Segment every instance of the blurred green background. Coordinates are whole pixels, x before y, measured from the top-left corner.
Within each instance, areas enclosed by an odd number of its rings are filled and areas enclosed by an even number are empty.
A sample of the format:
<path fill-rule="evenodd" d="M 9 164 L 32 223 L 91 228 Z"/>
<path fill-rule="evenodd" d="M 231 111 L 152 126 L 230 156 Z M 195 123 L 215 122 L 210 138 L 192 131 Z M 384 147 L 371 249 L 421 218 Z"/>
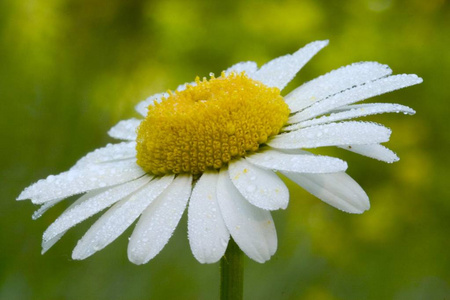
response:
<path fill-rule="evenodd" d="M 39 253 L 42 232 L 65 208 L 68 202 L 58 205 L 37 221 L 30 220 L 35 208 L 29 201 L 15 202 L 22 189 L 38 179 L 64 171 L 87 152 L 113 141 L 105 132 L 119 120 L 136 116 L 134 105 L 151 94 L 175 88 L 179 84 L 220 71 L 239 61 L 254 60 L 261 64 L 275 57 L 293 52 L 310 41 L 330 38 L 330 45 L 320 52 L 300 73 L 288 89 L 338 67 L 357 61 L 377 61 L 390 65 L 395 73 L 416 73 L 425 79 L 423 84 L 376 98 L 377 102 L 397 102 L 417 109 L 416 116 L 385 115 L 369 118 L 393 128 L 393 136 L 388 146 L 400 155 L 400 162 L 390 165 L 339 150 L 328 151 L 349 161 L 348 173 L 358 181 L 370 196 L 372 208 L 362 215 L 349 215 L 332 208 L 291 184 L 291 201 L 287 210 L 274 212 L 279 241 L 278 251 L 270 261 L 261 265 L 246 258 L 245 283 L 245 299 L 450 299 L 450 193 L 449 134 L 450 6 L 446 0 L 280 1 L 167 1 L 69 0 L 25 1 L 1 0 L 0 5 L 0 125 L 2 145 L 0 149 L 1 180 L 0 185 L 0 299 L 215 299 L 218 295 L 219 283 L 218 264 L 201 265 L 193 257 L 188 246 L 185 215 L 174 236 L 160 254 L 146 265 L 136 266 L 127 261 L 126 246 L 131 229 L 108 247 L 85 261 L 71 261 L 71 250 L 94 220 L 89 220 L 69 231 L 67 235 L 44 256 Z"/>

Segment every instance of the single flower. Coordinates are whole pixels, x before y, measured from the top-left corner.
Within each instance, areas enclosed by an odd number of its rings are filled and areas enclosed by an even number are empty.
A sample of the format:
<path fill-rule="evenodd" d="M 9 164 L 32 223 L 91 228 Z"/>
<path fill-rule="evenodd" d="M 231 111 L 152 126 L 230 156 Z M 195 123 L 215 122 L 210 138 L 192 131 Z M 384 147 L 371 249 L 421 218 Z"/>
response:
<path fill-rule="evenodd" d="M 136 109 L 144 118 L 121 121 L 108 132 L 111 137 L 125 141 L 95 150 L 79 160 L 69 171 L 41 180 L 25 189 L 17 200 L 30 199 L 34 204 L 44 204 L 32 217 L 37 218 L 50 207 L 70 196 L 84 193 L 43 234 L 43 253 L 56 243 L 71 227 L 108 208 L 79 241 L 72 254 L 73 259 L 84 259 L 105 247 L 123 233 L 135 220 L 139 219 L 129 240 L 128 251 L 129 260 L 136 264 L 146 263 L 161 251 L 173 233 L 188 203 L 188 236 L 193 255 L 200 263 L 215 263 L 223 256 L 231 236 L 242 250 L 252 259 L 261 263 L 269 259 L 276 252 L 277 236 L 270 210 L 286 209 L 289 199 L 288 189 L 276 172 L 281 173 L 321 200 L 345 212 L 360 213 L 370 208 L 369 200 L 362 188 L 345 172 L 347 163 L 337 158 L 315 155 L 304 150 L 327 146 L 336 146 L 366 156 L 390 163 L 399 160 L 395 153 L 380 144 L 389 141 L 391 130 L 376 123 L 347 120 L 369 115 L 391 112 L 414 114 L 414 110 L 402 105 L 385 103 L 353 104 L 365 99 L 422 82 L 416 75 L 392 75 L 390 67 L 374 62 L 361 62 L 342 67 L 303 84 L 284 97 L 279 93 L 320 49 L 327 45 L 328 41 L 317 41 L 307 45 L 293 54 L 277 58 L 258 68 L 255 62 L 241 62 L 224 71 L 220 77 L 200 80 L 180 86 L 176 91 L 154 95 L 137 105 Z"/>

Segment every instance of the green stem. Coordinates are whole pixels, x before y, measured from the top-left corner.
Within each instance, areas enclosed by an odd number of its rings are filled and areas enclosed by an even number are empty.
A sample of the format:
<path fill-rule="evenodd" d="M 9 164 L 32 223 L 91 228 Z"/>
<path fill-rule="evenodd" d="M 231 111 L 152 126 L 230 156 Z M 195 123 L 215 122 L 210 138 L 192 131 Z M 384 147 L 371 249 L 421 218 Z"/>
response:
<path fill-rule="evenodd" d="M 221 278 L 220 297 L 221 300 L 239 300 L 243 299 L 243 275 L 244 271 L 243 262 L 243 253 L 231 237 L 227 249 L 224 255 L 221 260 L 220 265 Z"/>

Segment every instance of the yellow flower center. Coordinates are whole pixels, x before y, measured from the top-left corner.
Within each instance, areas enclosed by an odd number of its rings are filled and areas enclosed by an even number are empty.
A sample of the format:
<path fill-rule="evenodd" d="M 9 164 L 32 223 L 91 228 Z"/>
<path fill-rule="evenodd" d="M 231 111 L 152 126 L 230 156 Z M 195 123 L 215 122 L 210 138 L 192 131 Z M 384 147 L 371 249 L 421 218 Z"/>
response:
<path fill-rule="evenodd" d="M 243 73 L 237 74 L 233 73 L 227 76 L 223 73 L 218 79 L 213 77 L 209 80 L 196 78 L 196 85 L 188 85 L 184 91 L 169 92 L 169 97 L 163 98 L 161 102 L 148 106 L 148 114 L 138 127 L 137 146 L 137 163 L 147 172 L 157 175 L 172 173 L 184 173 L 199 174 L 208 169 L 217 169 L 226 164 L 232 159 L 244 156 L 250 152 L 257 151 L 260 145 L 266 142 L 269 137 L 277 134 L 282 127 L 287 121 L 290 111 L 283 99 L 278 88 L 270 88 L 259 82 L 251 79 Z"/>

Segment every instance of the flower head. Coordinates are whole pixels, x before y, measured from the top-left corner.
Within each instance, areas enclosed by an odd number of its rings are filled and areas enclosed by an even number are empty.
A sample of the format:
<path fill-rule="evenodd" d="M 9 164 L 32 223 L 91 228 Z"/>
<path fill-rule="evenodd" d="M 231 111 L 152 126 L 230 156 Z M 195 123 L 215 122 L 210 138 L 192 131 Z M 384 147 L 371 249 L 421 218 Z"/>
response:
<path fill-rule="evenodd" d="M 146 263 L 161 251 L 168 241 L 188 204 L 188 232 L 191 249 L 197 260 L 203 263 L 217 262 L 224 253 L 231 236 L 248 256 L 258 262 L 265 262 L 276 252 L 277 237 L 270 211 L 288 207 L 289 191 L 276 172 L 281 173 L 323 201 L 341 210 L 351 213 L 361 213 L 369 208 L 369 200 L 362 188 L 345 173 L 348 164 L 340 159 L 327 156 L 314 155 L 306 149 L 335 146 L 366 156 L 390 163 L 399 160 L 395 153 L 380 144 L 389 141 L 391 130 L 376 123 L 348 120 L 369 115 L 391 112 L 414 114 L 414 110 L 403 105 L 386 103 L 354 104 L 365 99 L 422 82 L 416 75 L 390 75 L 392 71 L 388 66 L 373 62 L 360 62 L 343 67 L 305 83 L 284 97 L 279 93 L 308 61 L 326 45 L 328 41 L 317 41 L 309 44 L 293 54 L 277 58 L 258 68 L 254 62 L 238 63 L 222 73 L 220 77 L 200 80 L 180 86 L 176 91 L 155 95 L 137 105 L 136 109 L 144 118 L 121 121 L 109 131 L 109 136 L 125 141 L 95 150 L 79 160 L 69 171 L 41 180 L 27 188 L 20 195 L 17 200 L 30 199 L 36 204 L 44 204 L 32 217 L 37 218 L 50 207 L 72 195 L 82 194 L 44 233 L 42 246 L 45 253 L 70 228 L 103 210 L 108 209 L 79 241 L 72 254 L 74 259 L 84 259 L 111 243 L 139 218 L 129 242 L 128 257 L 134 264 Z"/>

